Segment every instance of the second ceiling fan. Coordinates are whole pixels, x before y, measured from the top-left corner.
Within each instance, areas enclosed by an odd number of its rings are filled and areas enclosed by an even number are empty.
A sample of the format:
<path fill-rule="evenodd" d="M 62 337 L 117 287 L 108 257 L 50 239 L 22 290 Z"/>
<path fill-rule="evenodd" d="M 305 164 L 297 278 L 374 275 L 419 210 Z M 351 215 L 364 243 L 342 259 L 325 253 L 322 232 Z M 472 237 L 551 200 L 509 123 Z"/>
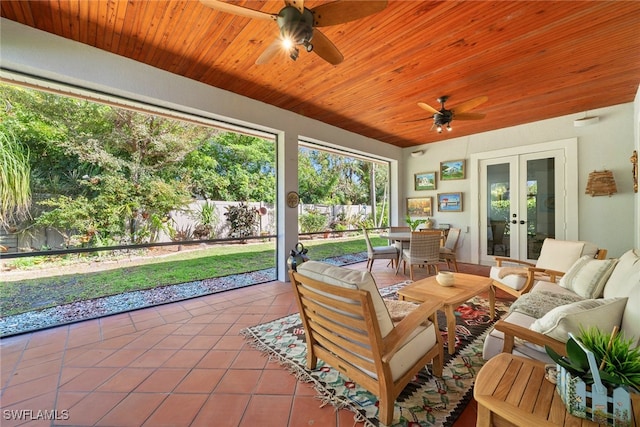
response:
<path fill-rule="evenodd" d="M 451 132 L 451 122 L 453 119 L 462 120 L 476 120 L 485 118 L 485 114 L 481 113 L 468 113 L 467 111 L 472 109 L 488 100 L 488 96 L 481 96 L 462 103 L 450 109 L 445 109 L 445 103 L 449 97 L 447 96 L 440 96 L 437 100 L 441 105 L 440 111 L 423 102 L 419 102 L 417 105 L 433 114 L 433 122 L 432 129 L 435 127 L 438 133 L 441 133 L 444 127 Z"/>
<path fill-rule="evenodd" d="M 202 4 L 213 9 L 246 17 L 274 21 L 278 24 L 280 31 L 280 36 L 269 45 L 256 61 L 256 64 L 264 64 L 274 57 L 278 52 L 284 49 L 289 55 L 292 60 L 296 60 L 299 54 L 298 46 L 302 46 L 307 52 L 313 52 L 332 65 L 337 65 L 343 61 L 343 56 L 331 41 L 320 31 L 315 27 L 331 26 L 356 20 L 381 11 L 387 7 L 387 0 L 370 0 L 362 1 L 340 0 L 320 5 L 311 9 L 304 7 L 304 0 L 285 0 L 285 7 L 276 14 L 271 14 L 218 0 L 200 0 Z"/>

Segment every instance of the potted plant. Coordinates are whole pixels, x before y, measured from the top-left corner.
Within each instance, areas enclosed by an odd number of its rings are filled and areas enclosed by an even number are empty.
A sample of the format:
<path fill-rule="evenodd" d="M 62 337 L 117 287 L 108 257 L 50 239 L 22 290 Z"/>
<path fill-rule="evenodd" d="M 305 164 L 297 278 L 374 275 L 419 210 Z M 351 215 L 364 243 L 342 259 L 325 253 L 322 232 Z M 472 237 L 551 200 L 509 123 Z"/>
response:
<path fill-rule="evenodd" d="M 556 362 L 558 371 L 556 387 L 569 413 L 578 417 L 590 419 L 599 423 L 620 426 L 631 425 L 632 414 L 631 405 L 632 399 L 634 406 L 638 404 L 640 389 L 640 348 L 634 346 L 635 339 L 627 339 L 615 329 L 610 335 L 592 326 L 588 329 L 581 329 L 578 338 L 570 333 L 566 346 L 567 356 L 561 356 L 547 345 L 546 352 Z"/>
<path fill-rule="evenodd" d="M 412 231 L 416 231 L 417 227 L 422 224 L 426 222 L 426 220 L 424 219 L 418 219 L 412 220 L 409 214 L 407 214 L 406 217 L 406 221 Z"/>

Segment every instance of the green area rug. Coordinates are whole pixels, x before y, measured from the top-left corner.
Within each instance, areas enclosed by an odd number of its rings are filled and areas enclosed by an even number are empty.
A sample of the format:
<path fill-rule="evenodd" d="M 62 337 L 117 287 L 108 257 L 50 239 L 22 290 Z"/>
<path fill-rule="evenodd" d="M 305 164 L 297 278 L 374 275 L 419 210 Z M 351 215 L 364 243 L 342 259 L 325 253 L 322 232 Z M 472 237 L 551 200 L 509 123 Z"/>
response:
<path fill-rule="evenodd" d="M 485 336 L 494 322 L 508 311 L 508 304 L 496 300 L 496 315 L 493 322 L 489 317 L 489 302 L 485 298 L 476 297 L 457 308 L 456 353 L 449 356 L 446 346 L 447 339 L 446 322 L 443 313 L 438 312 L 438 320 L 445 345 L 445 365 L 442 378 L 431 376 L 429 364 L 409 383 L 396 401 L 393 426 L 451 426 L 471 399 L 475 375 L 484 363 L 482 356 L 482 347 Z M 347 408 L 354 412 L 356 421 L 362 422 L 367 426 L 383 426 L 378 419 L 377 398 L 320 360 L 315 371 L 306 369 L 306 345 L 303 328 L 298 313 L 270 322 L 244 329 L 241 333 L 250 341 L 252 345 L 283 365 L 301 381 L 313 383 L 324 403 L 330 403 L 337 408 Z M 382 297 L 396 299 L 396 291 L 407 282 L 381 289 Z"/>

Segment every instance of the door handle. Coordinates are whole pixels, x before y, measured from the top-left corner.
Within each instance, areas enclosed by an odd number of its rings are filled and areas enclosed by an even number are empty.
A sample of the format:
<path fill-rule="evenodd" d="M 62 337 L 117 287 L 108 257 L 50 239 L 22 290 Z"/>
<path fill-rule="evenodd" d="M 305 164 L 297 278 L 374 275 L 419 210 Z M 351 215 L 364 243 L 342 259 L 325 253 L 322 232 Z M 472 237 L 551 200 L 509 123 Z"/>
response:
<path fill-rule="evenodd" d="M 520 223 L 521 225 L 526 223 L 526 221 L 524 220 L 520 220 Z M 515 224 L 515 221 L 514 222 Z"/>

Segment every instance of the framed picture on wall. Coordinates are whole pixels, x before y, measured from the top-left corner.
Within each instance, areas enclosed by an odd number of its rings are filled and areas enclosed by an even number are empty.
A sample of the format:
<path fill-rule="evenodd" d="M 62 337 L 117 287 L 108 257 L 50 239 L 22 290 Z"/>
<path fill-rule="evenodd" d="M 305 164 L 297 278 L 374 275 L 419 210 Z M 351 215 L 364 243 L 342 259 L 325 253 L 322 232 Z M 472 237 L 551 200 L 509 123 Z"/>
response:
<path fill-rule="evenodd" d="M 419 191 L 422 190 L 436 190 L 436 171 L 432 172 L 427 172 L 417 173 L 414 175 L 415 179 L 415 190 Z"/>
<path fill-rule="evenodd" d="M 407 214 L 411 217 L 428 217 L 432 216 L 432 197 L 422 197 L 420 198 L 407 198 Z"/>
<path fill-rule="evenodd" d="M 453 193 L 440 193 L 437 195 L 438 211 L 443 212 L 462 212 L 462 192 L 455 192 Z"/>
<path fill-rule="evenodd" d="M 456 160 L 446 161 L 440 163 L 440 180 L 456 180 L 465 178 L 465 160 L 464 159 L 460 160 Z"/>

